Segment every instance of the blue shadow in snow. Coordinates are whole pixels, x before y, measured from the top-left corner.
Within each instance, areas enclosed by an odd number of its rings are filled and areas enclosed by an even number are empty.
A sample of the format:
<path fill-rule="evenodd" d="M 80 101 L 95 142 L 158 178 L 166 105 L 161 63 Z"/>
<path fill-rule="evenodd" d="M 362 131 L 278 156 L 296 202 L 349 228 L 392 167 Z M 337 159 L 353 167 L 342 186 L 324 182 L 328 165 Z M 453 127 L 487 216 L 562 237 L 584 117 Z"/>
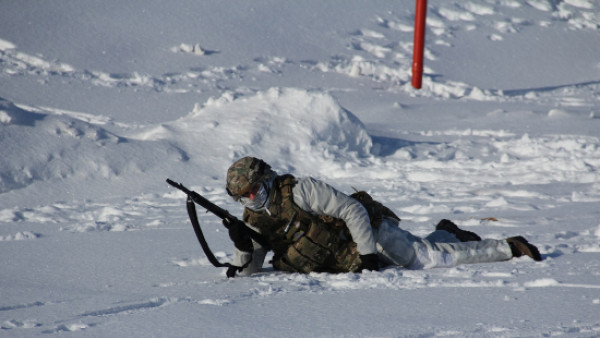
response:
<path fill-rule="evenodd" d="M 26 126 L 34 126 L 36 122 L 45 119 L 46 115 L 25 110 L 18 107 L 11 102 L 4 99 L 0 96 L 0 110 L 2 110 L 7 114 L 10 119 L 9 124 L 12 124 Z"/>
<path fill-rule="evenodd" d="M 387 137 L 383 136 L 371 136 L 373 143 L 372 154 L 378 156 L 384 157 L 392 155 L 401 148 L 414 146 L 420 144 L 427 144 L 434 145 L 440 143 L 434 142 L 422 142 L 410 141 L 398 138 Z"/>
<path fill-rule="evenodd" d="M 517 96 L 521 96 L 531 92 L 548 92 L 560 89 L 569 88 L 569 87 L 578 88 L 587 86 L 600 84 L 599 80 L 594 81 L 590 81 L 578 83 L 569 84 L 543 87 L 522 89 L 513 89 L 503 90 L 503 94 L 510 97 Z"/>

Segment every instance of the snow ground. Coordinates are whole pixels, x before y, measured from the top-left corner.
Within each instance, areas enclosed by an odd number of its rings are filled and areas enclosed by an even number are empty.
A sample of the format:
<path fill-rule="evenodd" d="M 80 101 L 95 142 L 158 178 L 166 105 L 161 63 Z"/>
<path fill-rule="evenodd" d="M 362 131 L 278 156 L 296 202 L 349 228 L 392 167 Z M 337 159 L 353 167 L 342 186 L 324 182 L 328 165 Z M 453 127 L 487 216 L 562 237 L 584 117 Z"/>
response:
<path fill-rule="evenodd" d="M 418 91 L 410 87 L 414 1 L 339 1 L 324 2 L 228 1 L 80 1 L 0 2 L 0 255 L 0 333 L 6 337 L 68 335 L 101 337 L 152 336 L 166 337 L 443 336 L 600 336 L 600 33 L 600 5 L 594 0 L 501 0 L 429 1 L 424 88 Z M 448 218 L 488 239 L 523 235 L 539 247 L 545 260 L 539 264 L 524 257 L 505 262 L 420 271 L 393 268 L 361 274 L 286 274 L 269 270 L 252 277 L 226 279 L 223 270 L 212 267 L 198 245 L 186 215 L 183 195 L 165 184 L 166 177 L 182 182 L 238 216 L 242 209 L 224 194 L 225 170 L 234 160 L 247 154 L 263 158 L 279 172 L 318 177 L 347 192 L 363 188 L 397 212 L 403 219 L 401 226 L 418 235 L 427 235 L 440 218 Z M 222 261 L 231 259 L 232 246 L 216 217 L 201 212 L 200 220 L 210 245 Z"/>

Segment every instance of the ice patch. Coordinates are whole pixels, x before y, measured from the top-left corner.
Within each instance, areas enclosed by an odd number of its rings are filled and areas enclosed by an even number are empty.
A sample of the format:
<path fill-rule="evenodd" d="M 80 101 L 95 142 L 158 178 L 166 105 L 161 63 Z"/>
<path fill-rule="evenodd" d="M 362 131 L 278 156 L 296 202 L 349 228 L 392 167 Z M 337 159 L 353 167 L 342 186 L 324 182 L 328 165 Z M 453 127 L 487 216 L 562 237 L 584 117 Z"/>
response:
<path fill-rule="evenodd" d="M 209 262 L 207 258 L 203 257 L 204 258 L 197 258 L 183 259 L 173 260 L 172 263 L 176 265 L 181 267 L 200 266 L 212 266 L 212 263 Z"/>
<path fill-rule="evenodd" d="M 548 117 L 555 118 L 567 118 L 570 116 L 568 112 L 565 111 L 560 109 L 553 109 L 549 111 L 548 116 Z"/>
<path fill-rule="evenodd" d="M 594 7 L 594 3 L 593 5 L 592 0 L 564 0 L 565 3 L 576 7 L 587 9 L 593 9 Z"/>
<path fill-rule="evenodd" d="M 10 235 L 0 236 L 0 241 L 17 241 L 33 239 L 40 237 L 41 236 L 30 231 L 23 231 L 15 234 Z"/>
<path fill-rule="evenodd" d="M 402 32 L 411 32 L 414 30 L 413 26 L 409 25 L 393 20 L 389 20 L 381 17 L 377 17 L 377 20 L 382 27 L 383 27 Z M 384 37 L 382 33 L 379 37 L 382 38 Z M 379 34 L 381 33 L 376 33 Z"/>
<path fill-rule="evenodd" d="M 199 303 L 197 304 L 222 306 L 230 303 L 231 301 L 224 299 L 205 299 L 197 302 Z"/>
<path fill-rule="evenodd" d="M 525 287 L 539 287 L 558 286 L 559 282 L 554 279 L 550 278 L 544 278 L 536 280 L 532 281 L 523 283 Z"/>
<path fill-rule="evenodd" d="M 427 205 L 416 205 L 402 208 L 401 211 L 409 213 L 423 215 L 435 213 L 447 213 L 451 212 L 451 208 L 445 205 L 438 205 L 431 204 Z"/>
<path fill-rule="evenodd" d="M 450 21 L 474 21 L 475 17 L 472 13 L 459 10 L 450 8 L 449 8 L 444 7 L 439 9 L 438 13 L 444 18 Z"/>
<path fill-rule="evenodd" d="M 578 245 L 576 246 L 578 251 L 582 252 L 593 253 L 600 253 L 600 245 L 598 244 L 590 244 L 588 245 Z"/>
<path fill-rule="evenodd" d="M 554 279 L 550 278 L 543 278 L 532 281 L 523 283 L 524 287 L 536 288 L 547 287 L 556 287 L 573 288 L 596 289 L 600 289 L 600 285 L 592 284 L 584 284 L 566 283 L 562 283 Z"/>
<path fill-rule="evenodd" d="M 74 332 L 83 330 L 89 327 L 87 324 L 81 323 L 74 323 L 70 324 L 64 324 L 57 326 L 56 331 L 57 332 Z"/>
<path fill-rule="evenodd" d="M 178 52 L 200 56 L 208 55 L 216 52 L 214 51 L 210 51 L 204 48 L 199 44 L 189 44 L 183 43 L 178 46 L 170 48 L 172 52 Z"/>
<path fill-rule="evenodd" d="M 482 275 L 483 277 L 494 278 L 509 278 L 514 277 L 511 273 L 503 272 L 483 272 Z"/>
<path fill-rule="evenodd" d="M 495 14 L 495 11 L 493 7 L 484 4 L 473 2 L 466 2 L 463 6 L 465 9 L 474 14 L 479 15 L 491 15 Z"/>
<path fill-rule="evenodd" d="M 14 320 L 7 320 L 2 323 L 2 325 L 0 325 L 0 329 L 6 330 L 15 329 L 29 329 L 41 326 L 43 324 L 41 324 L 34 320 L 22 320 L 24 321 L 12 319 Z"/>
<path fill-rule="evenodd" d="M 12 119 L 8 113 L 6 111 L 0 110 L 0 123 L 5 124 L 5 125 L 10 123 Z"/>
<path fill-rule="evenodd" d="M 506 199 L 502 197 L 499 197 L 491 201 L 486 204 L 486 207 L 495 208 L 505 207 L 509 205 L 509 204 Z"/>
<path fill-rule="evenodd" d="M 526 3 L 533 7 L 533 8 L 537 9 L 541 11 L 545 11 L 547 12 L 552 11 L 552 4 L 547 0 L 526 0 Z"/>
<path fill-rule="evenodd" d="M 53 75 L 57 74 L 66 75 L 75 73 L 75 69 L 70 65 L 56 61 L 48 61 L 43 58 L 43 56 L 34 56 L 26 53 L 20 52 L 16 49 L 15 45 L 5 40 L 0 40 L 0 60 L 3 61 L 3 72 L 11 75 L 27 73 L 38 75 Z"/>
<path fill-rule="evenodd" d="M 385 35 L 379 32 L 371 30 L 365 29 L 364 29 L 360 31 L 360 34 L 363 36 L 376 39 L 380 39 L 385 38 Z"/>
<path fill-rule="evenodd" d="M 12 43 L 8 41 L 1 39 L 0 40 L 0 50 L 4 50 L 13 49 L 17 47 Z"/>

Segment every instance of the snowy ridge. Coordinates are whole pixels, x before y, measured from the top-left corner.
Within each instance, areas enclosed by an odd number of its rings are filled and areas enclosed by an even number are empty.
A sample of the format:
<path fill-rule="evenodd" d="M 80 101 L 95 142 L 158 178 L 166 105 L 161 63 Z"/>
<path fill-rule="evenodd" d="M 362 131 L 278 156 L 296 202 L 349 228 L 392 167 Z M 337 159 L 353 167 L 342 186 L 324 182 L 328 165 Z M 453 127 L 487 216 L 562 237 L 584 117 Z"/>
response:
<path fill-rule="evenodd" d="M 2 99 L 1 114 L 4 131 L 0 144 L 8 153 L 14 154 L 12 161 L 4 161 L 0 167 L 0 193 L 21 188 L 38 181 L 44 181 L 72 179 L 77 180 L 127 178 L 158 168 L 164 170 L 161 164 L 193 161 L 193 165 L 212 165 L 214 169 L 204 173 L 208 176 L 220 176 L 222 169 L 238 158 L 250 153 L 259 154 L 274 165 L 289 166 L 288 156 L 295 156 L 303 166 L 299 169 L 306 172 L 335 170 L 335 162 L 344 159 L 351 162 L 370 156 L 372 141 L 361 122 L 351 113 L 343 108 L 329 95 L 305 90 L 274 88 L 251 97 L 236 98 L 232 92 L 196 106 L 191 113 L 174 121 L 150 127 L 129 127 L 123 124 L 118 126 L 104 118 L 94 118 L 82 113 L 47 111 L 43 109 L 17 107 L 11 102 Z M 113 157 L 118 154 L 126 157 L 128 162 Z M 121 135 L 106 130 L 111 127 Z M 218 156 L 207 156 L 207 151 Z"/>
<path fill-rule="evenodd" d="M 145 152 L 140 149 L 141 144 L 116 135 L 104 128 L 105 121 L 90 120 L 81 114 L 58 114 L 41 109 L 19 108 L 11 102 L 0 99 L 0 114 L 3 120 L 3 129 L 0 145 L 11 157 L 11 161 L 3 161 L 0 165 L 0 193 L 25 187 L 37 181 L 62 180 L 107 179 L 141 173 L 164 159 L 180 160 L 180 153 L 171 147 L 152 144 L 153 153 L 161 153 L 162 158 L 142 156 Z M 120 157 L 127 153 L 127 162 Z"/>
<path fill-rule="evenodd" d="M 561 82 L 553 85 L 527 88 L 506 88 L 489 83 L 482 87 L 441 76 L 435 66 L 441 62 L 439 55 L 458 43 L 464 48 L 460 37 L 478 29 L 491 32 L 486 38 L 493 43 L 509 40 L 518 48 L 523 48 L 522 44 L 530 44 L 528 33 L 537 28 L 544 30 L 558 28 L 582 32 L 593 32 L 600 27 L 600 15 L 594 11 L 592 0 L 563 1 L 556 4 L 546 0 L 533 0 L 522 2 L 512 1 L 497 1 L 446 3 L 433 3 L 429 11 L 428 23 L 433 42 L 426 50 L 426 71 L 423 91 L 413 91 L 410 85 L 410 75 L 412 48 L 412 12 L 408 11 L 397 13 L 391 11 L 370 18 L 364 27 L 348 33 L 344 38 L 350 51 L 349 55 L 330 55 L 328 61 L 300 60 L 282 56 L 268 57 L 259 56 L 235 66 L 195 66 L 179 72 L 170 71 L 160 75 L 138 72 L 120 72 L 110 73 L 93 69 L 79 69 L 75 66 L 39 55 L 33 55 L 19 51 L 18 45 L 6 40 L 0 41 L 0 59 L 3 63 L 3 73 L 14 76 L 58 77 L 72 81 L 110 88 L 115 87 L 176 94 L 213 92 L 225 83 L 230 84 L 249 77 L 258 78 L 305 69 L 318 72 L 339 73 L 356 78 L 367 78 L 391 90 L 420 96 L 446 98 L 461 98 L 479 101 L 536 100 L 541 98 L 551 101 L 561 100 L 553 93 L 557 91 L 564 93 L 574 87 L 587 87 L 597 91 L 600 84 L 597 78 L 581 81 L 563 78 Z M 219 52 L 202 48 L 199 44 L 181 43 L 176 47 L 168 48 L 172 52 L 181 53 L 210 58 Z M 491 43 L 489 51 L 481 50 L 482 46 L 465 46 L 480 57 L 495 60 L 506 56 L 504 51 L 496 56 L 489 54 L 501 51 Z M 529 64 L 518 70 L 535 72 L 532 78 L 556 80 L 548 68 L 542 75 L 534 64 Z M 579 67 L 569 78 L 586 77 L 585 67 Z M 552 60 L 561 61 L 571 55 L 568 51 L 556 56 L 550 56 Z M 599 70 L 600 64 L 593 57 L 584 59 Z M 457 71 L 464 70 L 466 65 L 462 64 L 455 67 Z M 523 33 L 524 41 L 520 41 L 519 33 Z"/>
<path fill-rule="evenodd" d="M 249 97 L 238 97 L 233 93 L 226 93 L 218 98 L 212 98 L 202 105 L 196 105 L 191 113 L 175 121 L 131 135 L 131 138 L 145 140 L 171 140 L 187 150 L 190 158 L 203 158 L 203 152 L 208 149 L 226 159 L 212 159 L 216 171 L 220 171 L 237 159 L 248 154 L 259 154 L 275 166 L 287 166 L 289 156 L 296 158 L 295 162 L 303 164 L 302 170 L 316 169 L 321 173 L 320 166 L 330 165 L 336 160 L 357 161 L 357 158 L 369 156 L 372 142 L 363 125 L 353 114 L 343 108 L 330 96 L 322 93 L 290 88 L 273 88 Z M 214 140 L 222 141 L 215 144 Z"/>

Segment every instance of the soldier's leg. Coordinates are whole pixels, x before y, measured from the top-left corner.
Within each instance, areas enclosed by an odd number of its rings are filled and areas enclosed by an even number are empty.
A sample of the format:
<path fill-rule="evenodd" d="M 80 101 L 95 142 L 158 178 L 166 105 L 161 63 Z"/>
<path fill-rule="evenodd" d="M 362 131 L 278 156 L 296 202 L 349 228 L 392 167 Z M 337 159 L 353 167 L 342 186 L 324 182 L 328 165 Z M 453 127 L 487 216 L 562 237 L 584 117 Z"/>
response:
<path fill-rule="evenodd" d="M 424 239 L 421 243 L 423 244 L 424 248 L 418 256 L 423 263 L 425 263 L 425 267 L 444 267 L 444 264 L 451 264 L 455 265 L 481 263 L 495 262 L 508 260 L 512 258 L 513 254 L 507 240 L 501 240 L 487 239 L 479 241 L 448 243 L 441 243 L 431 242 Z M 437 262 L 436 257 L 441 255 L 449 255 L 453 258 Z"/>
<path fill-rule="evenodd" d="M 377 229 L 374 229 L 374 234 L 377 244 L 377 248 L 379 252 L 380 259 L 384 259 L 385 263 L 401 266 L 409 266 L 415 259 L 416 255 L 415 246 L 419 246 L 419 239 L 410 233 L 398 227 L 398 223 L 384 220 Z"/>
<path fill-rule="evenodd" d="M 436 231 L 426 239 L 415 236 L 392 223 L 384 221 L 376 231 L 374 231 L 380 254 L 382 256 L 393 264 L 402 266 L 412 269 L 424 269 L 438 267 L 452 267 L 460 264 L 493 262 L 507 260 L 513 257 L 509 244 L 504 240 L 487 240 L 467 242 L 459 242 L 445 231 Z"/>
<path fill-rule="evenodd" d="M 490 240 L 485 240 L 486 242 L 479 245 L 469 244 L 466 250 L 459 245 L 450 245 L 449 248 L 443 248 L 446 246 L 437 243 L 468 242 L 473 242 L 482 241 L 481 237 L 472 232 L 461 229 L 451 221 L 445 219 L 440 221 L 436 227 L 436 231 L 427 237 L 425 239 L 433 245 L 435 250 L 447 252 L 456 252 L 454 255 L 457 264 L 479 263 L 484 262 L 490 262 L 509 259 L 513 257 L 518 257 L 526 255 L 537 261 L 541 261 L 542 258 L 537 248 L 521 236 L 512 237 L 505 240 L 496 241 Z M 508 244 L 511 251 L 511 256 L 507 258 L 505 253 L 507 252 L 505 242 Z M 453 236 L 457 240 L 452 240 Z"/>
<path fill-rule="evenodd" d="M 443 231 L 453 234 L 460 242 L 476 241 L 480 241 L 482 238 L 473 232 L 461 229 L 455 224 L 451 221 L 446 219 L 442 219 L 436 226 L 436 232 Z"/>
<path fill-rule="evenodd" d="M 440 243 L 451 243 L 460 242 L 460 240 L 453 234 L 444 230 L 436 230 L 427 236 L 425 239 L 431 242 Z"/>
<path fill-rule="evenodd" d="M 443 267 L 464 264 L 494 262 L 507 260 L 513 257 L 514 252 L 506 240 L 482 240 L 480 236 L 472 232 L 461 229 L 451 221 L 444 219 L 438 223 L 434 232 L 421 241 L 423 245 L 417 253 L 417 258 L 411 268 Z"/>

